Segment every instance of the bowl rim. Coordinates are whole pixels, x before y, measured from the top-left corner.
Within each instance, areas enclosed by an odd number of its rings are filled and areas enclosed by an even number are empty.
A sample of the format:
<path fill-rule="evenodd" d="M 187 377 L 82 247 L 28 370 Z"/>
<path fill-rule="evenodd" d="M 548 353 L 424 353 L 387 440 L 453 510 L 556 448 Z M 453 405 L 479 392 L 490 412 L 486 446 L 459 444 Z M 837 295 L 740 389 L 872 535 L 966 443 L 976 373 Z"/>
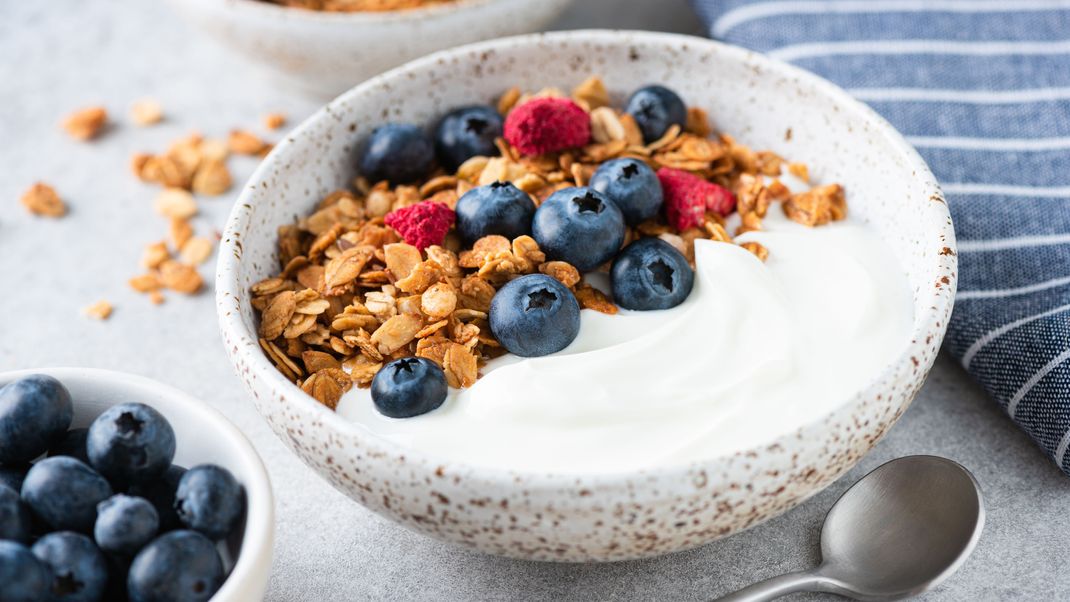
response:
<path fill-rule="evenodd" d="M 213 423 L 224 431 L 238 449 L 238 460 L 251 479 L 238 478 L 246 492 L 246 525 L 237 561 L 221 587 L 211 600 L 237 600 L 243 586 L 257 578 L 258 567 L 269 566 L 264 572 L 265 582 L 256 586 L 265 585 L 273 558 L 275 523 L 274 494 L 266 468 L 249 439 L 221 412 L 208 404 L 174 387 L 143 376 L 105 369 L 74 367 L 43 367 L 0 372 L 0 386 L 13 380 L 34 374 L 49 374 L 65 384 L 74 379 L 97 381 L 106 385 L 132 389 L 149 389 L 167 398 L 173 409 L 193 416 L 196 420 Z"/>
<path fill-rule="evenodd" d="M 573 489 L 582 481 L 585 487 L 620 487 L 650 476 L 681 479 L 727 458 L 742 456 L 813 427 L 847 407 L 857 404 L 874 384 L 890 376 L 903 367 L 917 367 L 916 355 L 933 341 L 926 341 L 926 332 L 938 332 L 937 345 L 942 339 L 953 304 L 957 281 L 957 251 L 950 213 L 939 184 L 921 156 L 886 119 L 833 83 L 806 70 L 742 47 L 691 35 L 630 30 L 586 29 L 511 36 L 465 45 L 427 55 L 360 83 L 321 107 L 282 139 L 252 174 L 232 208 L 219 245 L 216 278 L 216 303 L 222 338 L 232 347 L 227 350 L 249 360 L 246 368 L 265 380 L 273 391 L 283 390 L 301 400 L 290 407 L 322 422 L 329 430 L 340 432 L 412 464 L 439 467 L 479 477 L 484 483 L 510 485 L 519 479 L 548 488 Z M 394 442 L 318 403 L 280 373 L 259 348 L 257 335 L 244 327 L 240 312 L 232 309 L 240 293 L 237 278 L 243 253 L 240 242 L 243 207 L 251 206 L 250 197 L 298 137 L 322 120 L 334 118 L 333 105 L 401 79 L 411 70 L 426 68 L 465 55 L 534 45 L 539 43 L 572 42 L 581 40 L 605 46 L 640 43 L 673 48 L 702 45 L 729 59 L 754 65 L 762 70 L 763 77 L 779 76 L 793 79 L 832 99 L 844 114 L 851 114 L 867 122 L 904 160 L 922 189 L 918 196 L 937 201 L 925 205 L 940 245 L 948 249 L 932 267 L 946 280 L 944 288 L 922 287 L 914 303 L 915 319 L 908 340 L 894 359 L 830 412 L 772 439 L 732 453 L 679 464 L 604 473 L 576 473 L 511 469 L 436 458 L 420 450 Z M 230 355 L 235 370 L 239 370 L 237 357 Z"/>
<path fill-rule="evenodd" d="M 273 19 L 283 21 L 289 19 L 303 19 L 310 22 L 331 23 L 345 25 L 370 25 L 403 22 L 421 19 L 442 18 L 453 14 L 479 8 L 493 3 L 508 2 L 513 0 L 455 0 L 451 2 L 398 10 L 384 11 L 369 11 L 337 12 L 313 10 L 280 5 L 262 0 L 170 0 L 179 4 L 206 3 L 217 5 L 216 9 L 221 10 L 248 11 L 244 14 L 266 19 Z"/>

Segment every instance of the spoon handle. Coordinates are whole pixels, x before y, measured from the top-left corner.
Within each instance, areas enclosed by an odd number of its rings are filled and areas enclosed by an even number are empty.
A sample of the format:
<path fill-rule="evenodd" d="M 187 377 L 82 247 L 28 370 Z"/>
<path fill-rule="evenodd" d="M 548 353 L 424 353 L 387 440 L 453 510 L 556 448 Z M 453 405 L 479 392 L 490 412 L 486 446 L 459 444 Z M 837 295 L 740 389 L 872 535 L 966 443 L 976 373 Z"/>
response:
<path fill-rule="evenodd" d="M 800 571 L 774 577 L 758 582 L 728 595 L 717 599 L 713 602 L 762 602 L 792 593 L 803 591 L 815 591 L 815 586 L 821 582 L 821 578 L 810 572 Z"/>

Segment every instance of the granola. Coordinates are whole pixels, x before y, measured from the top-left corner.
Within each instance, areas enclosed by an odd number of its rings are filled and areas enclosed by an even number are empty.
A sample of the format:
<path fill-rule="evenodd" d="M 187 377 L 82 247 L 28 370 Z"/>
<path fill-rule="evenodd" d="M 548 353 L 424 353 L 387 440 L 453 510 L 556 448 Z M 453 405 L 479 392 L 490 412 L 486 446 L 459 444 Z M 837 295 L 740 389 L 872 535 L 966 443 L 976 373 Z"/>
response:
<path fill-rule="evenodd" d="M 88 141 L 99 135 L 107 124 L 108 116 L 106 109 L 102 107 L 97 106 L 78 110 L 66 117 L 62 122 L 62 126 L 72 138 L 81 141 Z"/>
<path fill-rule="evenodd" d="M 33 214 L 48 217 L 57 218 L 66 215 L 67 211 L 66 205 L 60 198 L 54 188 L 42 182 L 37 182 L 32 186 L 20 197 L 20 201 L 25 208 Z"/>
<path fill-rule="evenodd" d="M 534 98 L 569 98 L 583 109 L 589 122 L 590 142 L 577 148 L 526 155 L 501 137 L 496 140 L 497 156 L 472 156 L 451 172 L 440 169 L 418 182 L 394 185 L 357 178 L 352 189 L 332 192 L 321 200 L 312 214 L 278 229 L 279 265 L 275 275 L 252 286 L 252 304 L 260 318 L 260 345 L 280 371 L 332 410 L 348 386 L 368 387 L 377 371 L 393 359 L 412 356 L 429 359 L 441 367 L 450 387 L 471 387 L 488 361 L 506 352 L 489 329 L 488 312 L 496 290 L 520 276 L 542 273 L 556 279 L 575 295 L 580 307 L 615 315 L 619 308 L 607 294 L 591 284 L 573 264 L 548 259 L 532 236 L 485 236 L 465 245 L 451 226 L 444 226 L 430 207 L 413 207 L 429 200 L 452 210 L 460 197 L 473 188 L 506 180 L 528 194 L 536 207 L 558 190 L 586 184 L 602 162 L 632 157 L 681 181 L 681 194 L 712 193 L 701 186 L 712 185 L 715 191 L 677 228 L 661 214 L 627 229 L 625 243 L 644 237 L 658 237 L 680 251 L 693 266 L 696 239 L 735 244 L 735 236 L 760 229 L 768 211 L 778 202 L 787 217 L 810 227 L 845 218 L 846 208 L 842 186 L 831 184 L 795 194 L 779 179 L 787 175 L 809 182 L 807 166 L 788 162 L 771 151 L 755 151 L 712 126 L 704 110 L 689 107 L 685 127 L 673 125 L 657 139 L 646 143 L 634 117 L 611 105 L 604 82 L 592 76 L 568 93 L 553 88 L 527 93 L 512 87 L 495 104 L 504 115 Z M 259 153 L 255 141 L 232 132 L 231 152 Z M 739 245 L 765 262 L 770 252 L 752 240 Z M 740 216 L 732 233 L 724 216 L 734 207 Z M 687 178 L 704 183 L 696 187 Z"/>

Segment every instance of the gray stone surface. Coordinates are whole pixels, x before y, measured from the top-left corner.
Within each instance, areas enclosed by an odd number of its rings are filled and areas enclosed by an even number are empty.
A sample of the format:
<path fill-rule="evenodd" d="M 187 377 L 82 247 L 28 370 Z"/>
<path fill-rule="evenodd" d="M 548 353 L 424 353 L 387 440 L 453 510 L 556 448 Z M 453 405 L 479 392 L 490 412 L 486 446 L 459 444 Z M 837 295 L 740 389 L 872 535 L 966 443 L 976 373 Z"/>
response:
<path fill-rule="evenodd" d="M 1070 574 L 1064 568 L 1070 548 L 1070 484 L 966 377 L 956 364 L 942 357 L 917 401 L 883 442 L 848 476 L 797 509 L 741 535 L 688 552 L 643 562 L 571 566 L 518 562 L 472 554 L 408 532 L 350 502 L 309 471 L 276 440 L 246 398 L 222 351 L 210 293 L 187 299 L 172 296 L 163 307 L 154 307 L 126 287 L 144 244 L 162 238 L 167 226 L 151 209 L 155 190 L 135 182 L 127 167 L 131 152 L 162 149 L 168 141 L 195 128 L 216 137 L 239 125 L 257 129 L 263 112 L 281 110 L 297 121 L 320 104 L 275 85 L 178 22 L 162 3 L 134 0 L 0 2 L 0 292 L 0 369 L 66 365 L 108 368 L 142 374 L 183 389 L 216 405 L 250 436 L 267 463 L 279 501 L 276 556 L 269 600 L 413 599 L 418 600 L 555 600 L 628 599 L 703 600 L 756 579 L 814 564 L 822 514 L 849 484 L 882 462 L 901 455 L 927 453 L 951 457 L 973 470 L 987 495 L 988 523 L 977 551 L 960 572 L 925 600 L 1042 600 L 1070 598 Z M 560 27 L 625 27 L 697 32 L 684 1 L 579 1 Z M 124 122 L 91 146 L 69 142 L 56 124 L 73 107 L 103 103 Z M 15 202 L 21 191 L 38 178 L 53 183 L 72 206 L 70 217 L 55 222 L 27 216 Z M 126 106 L 146 94 L 161 99 L 169 116 L 165 124 L 140 130 L 125 124 Z M 197 229 L 205 234 L 222 227 L 232 197 L 203 200 Z M 79 310 L 102 297 L 116 304 L 115 316 L 105 324 L 83 318 Z M 237 180 L 250 175 L 253 160 L 232 160 Z"/>

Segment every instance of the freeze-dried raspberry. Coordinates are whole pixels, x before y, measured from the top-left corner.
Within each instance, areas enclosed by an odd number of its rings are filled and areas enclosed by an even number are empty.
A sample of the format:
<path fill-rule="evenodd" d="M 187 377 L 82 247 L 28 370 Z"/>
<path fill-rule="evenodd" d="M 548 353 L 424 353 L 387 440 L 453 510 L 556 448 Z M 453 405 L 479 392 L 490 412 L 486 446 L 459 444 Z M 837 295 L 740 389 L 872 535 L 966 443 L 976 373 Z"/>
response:
<path fill-rule="evenodd" d="M 701 225 L 707 210 L 724 216 L 732 212 L 736 204 L 735 196 L 727 189 L 688 172 L 671 168 L 663 167 L 658 170 L 657 175 L 663 189 L 665 210 L 670 225 L 681 231 L 688 228 Z"/>
<path fill-rule="evenodd" d="M 445 204 L 432 201 L 424 201 L 416 204 L 401 208 L 386 215 L 384 219 L 385 223 L 396 230 L 406 242 L 422 250 L 429 246 L 442 244 L 446 234 L 455 221 L 455 213 Z"/>
<path fill-rule="evenodd" d="M 583 146 L 590 140 L 590 119 L 587 113 L 573 101 L 563 98 L 535 98 L 516 107 L 508 115 L 504 124 L 504 138 L 524 155 L 536 155 Z"/>

